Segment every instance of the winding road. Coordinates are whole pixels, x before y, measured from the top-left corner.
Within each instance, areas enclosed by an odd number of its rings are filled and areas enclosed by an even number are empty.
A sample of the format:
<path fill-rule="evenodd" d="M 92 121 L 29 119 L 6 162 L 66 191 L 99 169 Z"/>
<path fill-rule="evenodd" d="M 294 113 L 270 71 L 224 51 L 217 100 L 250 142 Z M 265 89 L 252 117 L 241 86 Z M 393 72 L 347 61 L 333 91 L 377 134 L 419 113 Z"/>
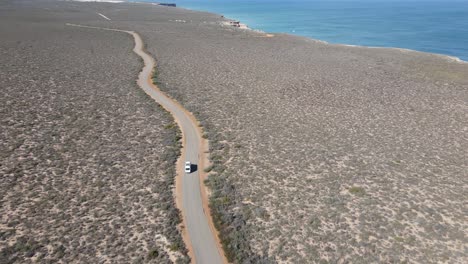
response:
<path fill-rule="evenodd" d="M 202 140 L 201 133 L 194 118 L 178 103 L 163 93 L 153 84 L 152 79 L 153 70 L 156 64 L 154 59 L 143 50 L 144 45 L 140 36 L 136 33 L 131 31 L 71 24 L 66 25 L 71 26 L 123 32 L 130 34 L 134 37 L 135 45 L 133 51 L 144 60 L 144 66 L 138 77 L 138 85 L 153 99 L 171 113 L 181 129 L 183 138 L 183 144 L 182 155 L 178 163 L 177 171 L 181 179 L 182 195 L 182 202 L 181 207 L 184 224 L 188 233 L 189 245 L 187 245 L 193 256 L 195 263 L 204 264 L 211 264 L 224 263 L 222 255 L 221 249 L 209 224 L 209 217 L 204 210 L 201 192 L 200 178 L 197 171 L 184 175 L 182 166 L 185 160 L 188 160 L 195 164 L 201 164 L 202 161 L 200 157 L 202 150 L 201 144 Z M 197 169 L 203 169 L 200 165 Z"/>

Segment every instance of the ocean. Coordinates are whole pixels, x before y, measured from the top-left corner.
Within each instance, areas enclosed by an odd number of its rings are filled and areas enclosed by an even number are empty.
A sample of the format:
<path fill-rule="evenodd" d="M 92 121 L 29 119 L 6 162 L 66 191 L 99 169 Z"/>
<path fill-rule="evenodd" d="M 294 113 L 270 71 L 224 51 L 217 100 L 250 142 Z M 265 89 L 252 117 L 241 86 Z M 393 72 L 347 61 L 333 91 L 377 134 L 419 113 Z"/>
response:
<path fill-rule="evenodd" d="M 284 1 L 274 0 L 170 0 L 179 7 L 195 10 L 207 11 L 221 14 L 228 18 L 239 20 L 251 28 L 267 32 L 295 34 L 332 43 L 380 47 L 393 47 L 410 49 L 453 56 L 468 61 L 468 0 L 288 0 Z M 145 0 L 149 2 L 162 2 L 158 1 Z"/>

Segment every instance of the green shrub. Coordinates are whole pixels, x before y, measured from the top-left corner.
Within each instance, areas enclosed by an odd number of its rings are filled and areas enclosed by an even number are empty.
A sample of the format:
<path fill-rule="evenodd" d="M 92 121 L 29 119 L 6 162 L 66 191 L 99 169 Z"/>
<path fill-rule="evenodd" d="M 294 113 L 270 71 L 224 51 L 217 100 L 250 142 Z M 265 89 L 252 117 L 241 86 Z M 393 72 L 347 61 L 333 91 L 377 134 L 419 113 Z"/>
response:
<path fill-rule="evenodd" d="M 208 173 L 212 170 L 214 166 L 212 165 L 210 165 L 210 166 L 204 169 L 204 172 Z"/>
<path fill-rule="evenodd" d="M 172 129 L 176 126 L 175 125 L 174 123 L 171 123 L 163 127 L 166 129 Z"/>
<path fill-rule="evenodd" d="M 171 251 L 178 251 L 180 247 L 179 246 L 177 243 L 174 243 L 169 246 L 169 247 Z"/>
<path fill-rule="evenodd" d="M 148 256 L 149 259 L 153 259 L 158 257 L 159 255 L 159 253 L 157 249 L 153 249 L 149 251 Z"/>
<path fill-rule="evenodd" d="M 356 186 L 354 186 L 348 189 L 350 193 L 356 195 L 361 196 L 365 195 L 365 191 L 364 188 Z"/>

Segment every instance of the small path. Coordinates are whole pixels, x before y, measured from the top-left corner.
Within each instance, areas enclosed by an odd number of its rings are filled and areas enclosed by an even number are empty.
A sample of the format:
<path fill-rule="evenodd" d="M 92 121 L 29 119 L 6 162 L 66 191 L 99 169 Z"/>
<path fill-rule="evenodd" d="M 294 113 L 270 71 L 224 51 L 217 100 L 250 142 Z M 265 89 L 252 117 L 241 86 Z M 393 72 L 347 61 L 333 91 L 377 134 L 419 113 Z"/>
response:
<path fill-rule="evenodd" d="M 107 20 L 111 20 L 111 19 L 104 15 L 100 13 L 96 13 Z"/>
<path fill-rule="evenodd" d="M 177 102 L 166 95 L 155 86 L 152 81 L 153 70 L 156 64 L 154 59 L 143 50 L 144 45 L 140 36 L 136 33 L 132 31 L 71 24 L 67 23 L 68 26 L 123 32 L 133 36 L 135 43 L 134 52 L 144 60 L 144 66 L 138 77 L 137 84 L 153 99 L 171 113 L 182 131 L 183 141 L 182 155 L 177 162 L 176 195 L 177 205 L 181 210 L 183 218 L 183 223 L 186 230 L 183 230 L 183 237 L 189 251 L 190 256 L 195 263 L 204 264 L 208 264 L 227 263 L 212 223 L 211 215 L 205 213 L 203 200 L 206 206 L 206 197 L 202 197 L 201 189 L 202 187 L 198 171 L 203 170 L 204 155 L 203 150 L 204 146 L 201 131 L 195 118 Z M 199 165 L 198 170 L 188 174 L 184 174 L 183 169 L 184 160 L 188 160 Z"/>

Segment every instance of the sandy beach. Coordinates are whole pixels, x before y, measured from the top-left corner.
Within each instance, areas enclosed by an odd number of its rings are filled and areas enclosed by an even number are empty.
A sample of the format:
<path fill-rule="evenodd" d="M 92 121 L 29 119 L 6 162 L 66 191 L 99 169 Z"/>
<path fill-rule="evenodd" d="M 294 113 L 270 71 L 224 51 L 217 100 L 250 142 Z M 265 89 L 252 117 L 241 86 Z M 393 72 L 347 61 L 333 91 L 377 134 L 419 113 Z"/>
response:
<path fill-rule="evenodd" d="M 5 1 L 0 4 L 1 68 L 1 152 L 0 263 L 27 262 L 34 260 L 125 263 L 129 260 L 155 263 L 188 262 L 187 252 L 181 240 L 172 192 L 174 172 L 173 120 L 139 91 L 134 83 L 142 64 L 133 53 L 131 38 L 123 35 L 66 28 L 68 23 L 136 31 L 142 38 L 148 51 L 158 62 L 158 87 L 184 106 L 199 120 L 209 144 L 211 166 L 207 168 L 211 210 L 228 258 L 233 263 L 466 263 L 467 225 L 466 221 L 467 155 L 468 64 L 434 54 L 386 48 L 348 47 L 286 34 L 271 35 L 226 24 L 229 20 L 215 14 L 147 4 L 45 1 Z"/>

